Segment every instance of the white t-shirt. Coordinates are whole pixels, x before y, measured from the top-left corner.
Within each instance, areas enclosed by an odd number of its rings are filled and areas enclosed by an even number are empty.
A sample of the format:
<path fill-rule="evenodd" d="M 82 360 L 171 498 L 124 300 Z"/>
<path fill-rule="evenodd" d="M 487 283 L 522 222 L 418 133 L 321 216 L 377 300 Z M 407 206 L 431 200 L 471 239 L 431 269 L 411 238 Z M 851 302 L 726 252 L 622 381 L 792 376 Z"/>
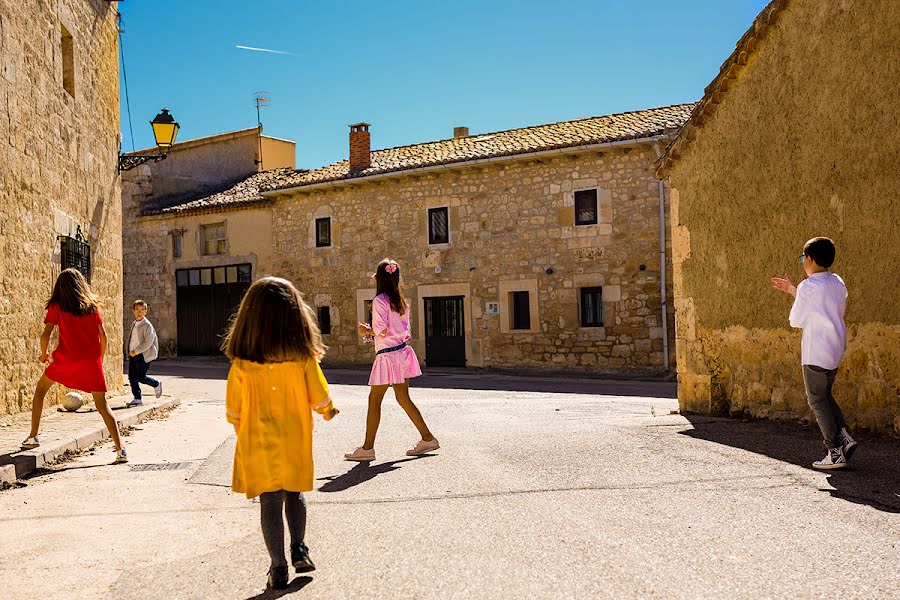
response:
<path fill-rule="evenodd" d="M 136 325 L 138 321 L 135 321 L 132 326 L 129 344 L 129 352 L 133 352 L 137 349 L 140 344 L 139 333 L 139 329 Z"/>
<path fill-rule="evenodd" d="M 801 348 L 801 365 L 811 365 L 830 370 L 839 367 L 846 345 L 846 326 L 843 320 L 848 293 L 843 281 L 837 274 L 827 271 L 813 274 L 798 284 L 796 298 L 791 310 L 789 320 L 791 326 L 803 329 Z"/>

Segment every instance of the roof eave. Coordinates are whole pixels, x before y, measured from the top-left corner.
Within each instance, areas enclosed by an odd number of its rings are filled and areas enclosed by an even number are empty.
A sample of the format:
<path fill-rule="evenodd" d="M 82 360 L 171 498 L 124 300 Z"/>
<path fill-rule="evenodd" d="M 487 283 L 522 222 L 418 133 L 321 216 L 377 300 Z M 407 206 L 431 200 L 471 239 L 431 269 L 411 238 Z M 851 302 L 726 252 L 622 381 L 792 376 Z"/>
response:
<path fill-rule="evenodd" d="M 650 136 L 620 140 L 577 146 L 568 146 L 560 148 L 461 161 L 457 161 L 355 177 L 347 177 L 319 182 L 297 185 L 269 190 L 261 191 L 260 195 L 267 198 L 288 194 L 298 191 L 304 191 L 326 187 L 336 187 L 344 185 L 357 185 L 382 179 L 443 170 L 452 170 L 474 166 L 503 162 L 512 162 L 520 160 L 527 160 L 560 154 L 568 154 L 588 152 L 614 147 L 656 143 L 672 137 L 673 133 L 659 133 Z"/>

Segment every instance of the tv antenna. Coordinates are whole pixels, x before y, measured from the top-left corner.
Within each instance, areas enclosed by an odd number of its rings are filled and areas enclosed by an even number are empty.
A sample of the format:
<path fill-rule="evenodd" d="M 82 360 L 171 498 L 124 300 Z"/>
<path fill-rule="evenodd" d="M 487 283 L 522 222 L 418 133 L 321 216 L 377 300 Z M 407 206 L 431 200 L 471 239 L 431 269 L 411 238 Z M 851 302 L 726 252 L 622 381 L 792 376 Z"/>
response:
<path fill-rule="evenodd" d="M 262 140 L 262 130 L 261 113 L 260 109 L 270 105 L 271 97 L 270 92 L 264 91 L 258 91 L 253 94 L 257 113 L 258 127 L 259 157 L 256 162 L 259 171 L 264 170 L 263 165 Z"/>

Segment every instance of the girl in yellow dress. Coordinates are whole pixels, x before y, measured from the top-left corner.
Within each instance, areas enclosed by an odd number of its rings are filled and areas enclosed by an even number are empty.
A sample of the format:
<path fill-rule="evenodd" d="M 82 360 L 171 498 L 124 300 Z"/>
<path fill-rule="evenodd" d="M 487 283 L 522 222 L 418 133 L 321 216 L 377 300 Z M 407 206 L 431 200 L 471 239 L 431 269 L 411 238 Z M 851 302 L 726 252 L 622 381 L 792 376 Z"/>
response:
<path fill-rule="evenodd" d="M 313 490 L 312 409 L 329 420 L 338 413 L 331 402 L 328 384 L 318 363 L 325 351 L 314 313 L 290 281 L 274 277 L 265 277 L 255 282 L 247 292 L 223 345 L 223 349 L 232 362 L 227 381 L 226 403 L 227 419 L 234 426 L 237 438 L 233 470 L 233 491 L 260 498 L 262 532 L 271 559 L 268 588 L 283 589 L 288 585 L 288 569 L 284 549 L 284 510 L 291 539 L 291 562 L 298 573 L 311 571 L 315 568 L 305 545 L 306 507 L 303 492 Z"/>

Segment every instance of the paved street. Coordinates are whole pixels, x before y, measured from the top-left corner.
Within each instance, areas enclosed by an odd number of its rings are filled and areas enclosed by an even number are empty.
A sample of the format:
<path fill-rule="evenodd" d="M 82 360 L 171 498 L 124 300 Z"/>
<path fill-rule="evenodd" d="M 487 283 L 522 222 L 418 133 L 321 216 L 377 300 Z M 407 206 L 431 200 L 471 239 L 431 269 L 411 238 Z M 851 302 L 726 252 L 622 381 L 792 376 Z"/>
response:
<path fill-rule="evenodd" d="M 864 439 L 852 471 L 828 475 L 806 468 L 821 453 L 815 430 L 801 426 L 670 415 L 677 407 L 673 383 L 578 380 L 450 373 L 423 377 L 411 391 L 443 447 L 435 456 L 409 460 L 403 452 L 416 441 L 415 431 L 388 394 L 377 447 L 378 460 L 370 466 L 343 462 L 340 455 L 361 443 L 367 390 L 365 372 L 329 371 L 340 415 L 329 424 L 317 419 L 315 439 L 317 491 L 310 493 L 307 541 L 318 568 L 310 577 L 294 578 L 286 597 L 347 598 L 549 598 L 652 597 L 697 598 L 819 597 L 900 598 L 900 446 L 896 441 Z M 0 573 L 4 598 L 254 598 L 263 592 L 268 561 L 258 524 L 258 505 L 229 492 L 233 432 L 224 419 L 225 368 L 216 362 L 158 363 L 169 394 L 182 402 L 167 418 L 147 420 L 126 438 L 132 464 L 112 467 L 106 447 L 28 479 L 27 487 L 0 492 Z"/>

